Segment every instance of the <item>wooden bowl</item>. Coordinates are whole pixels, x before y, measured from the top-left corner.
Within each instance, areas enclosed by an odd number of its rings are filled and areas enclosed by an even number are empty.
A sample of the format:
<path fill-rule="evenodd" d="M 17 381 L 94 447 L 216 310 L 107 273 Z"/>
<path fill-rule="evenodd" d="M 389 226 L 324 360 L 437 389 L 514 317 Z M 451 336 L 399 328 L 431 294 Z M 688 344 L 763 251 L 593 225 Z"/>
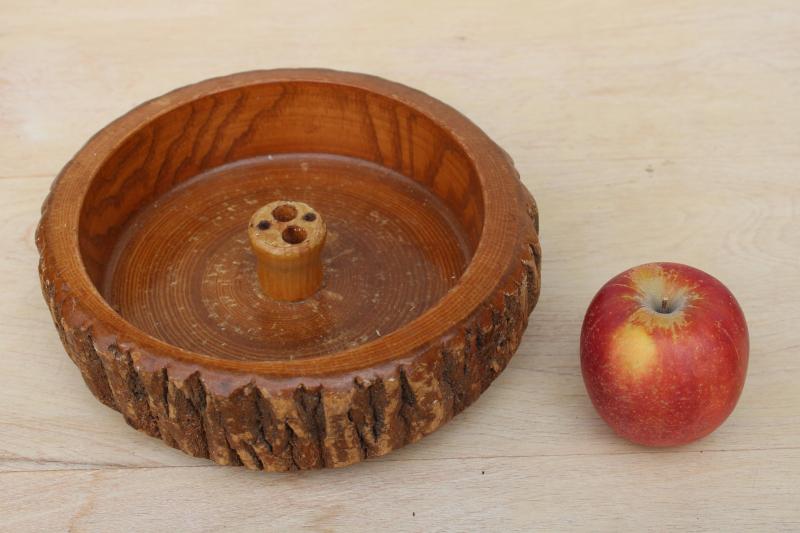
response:
<path fill-rule="evenodd" d="M 97 133 L 62 170 L 45 202 L 37 236 L 43 292 L 64 345 L 96 398 L 122 413 L 127 423 L 189 454 L 250 468 L 280 471 L 342 466 L 386 453 L 430 433 L 476 399 L 506 365 L 518 345 L 540 290 L 537 210 L 506 153 L 460 113 L 421 92 L 369 75 L 302 69 L 240 73 L 184 87 L 139 106 Z M 248 241 L 249 219 L 263 205 L 286 200 L 318 212 L 328 230 L 314 262 L 323 269 L 310 295 L 295 302 L 276 299 L 263 292 L 257 273 L 261 267 Z"/>

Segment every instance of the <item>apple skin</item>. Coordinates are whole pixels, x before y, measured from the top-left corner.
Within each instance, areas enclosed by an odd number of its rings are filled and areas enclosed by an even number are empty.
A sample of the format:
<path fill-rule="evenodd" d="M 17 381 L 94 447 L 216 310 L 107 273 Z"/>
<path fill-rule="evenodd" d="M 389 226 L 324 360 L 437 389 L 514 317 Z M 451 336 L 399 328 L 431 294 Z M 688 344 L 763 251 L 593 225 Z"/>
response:
<path fill-rule="evenodd" d="M 580 344 L 582 375 L 591 400 L 601 417 L 622 437 L 646 446 L 677 446 L 700 439 L 715 430 L 732 412 L 743 388 L 748 364 L 749 340 L 745 318 L 735 297 L 720 281 L 700 270 L 678 263 L 650 263 L 630 269 L 609 280 L 594 297 L 584 318 Z"/>

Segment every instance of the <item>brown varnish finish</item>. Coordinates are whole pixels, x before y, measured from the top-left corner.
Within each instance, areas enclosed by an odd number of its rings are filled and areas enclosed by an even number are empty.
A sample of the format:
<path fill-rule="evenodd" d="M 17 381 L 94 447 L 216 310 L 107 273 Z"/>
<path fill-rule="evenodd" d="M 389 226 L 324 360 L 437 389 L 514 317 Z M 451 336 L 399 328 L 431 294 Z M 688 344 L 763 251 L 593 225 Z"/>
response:
<path fill-rule="evenodd" d="M 309 298 L 320 289 L 323 279 L 322 251 L 327 235 L 327 230 L 323 219 L 319 212 L 305 203 L 287 200 L 276 200 L 257 210 L 251 217 L 248 229 L 248 236 L 252 250 L 256 258 L 258 278 L 265 295 L 277 301 L 299 301 Z M 215 284 L 225 277 L 215 276 Z M 238 266 L 243 265 L 240 259 Z"/>
<path fill-rule="evenodd" d="M 383 454 L 427 435 L 475 400 L 504 368 L 517 347 L 540 290 L 538 212 L 507 155 L 478 128 L 454 109 L 416 90 L 371 76 L 322 70 L 300 69 L 240 73 L 184 87 L 137 107 L 96 134 L 61 171 L 45 204 L 37 233 L 42 289 L 63 343 L 95 397 L 122 413 L 128 423 L 192 455 L 250 468 L 279 471 L 341 466 Z M 248 239 L 249 218 L 263 205 L 286 199 L 306 204 L 323 215 L 328 234 L 322 251 L 323 278 L 320 288 L 299 302 L 281 301 L 264 294 L 257 279 L 258 262 Z"/>

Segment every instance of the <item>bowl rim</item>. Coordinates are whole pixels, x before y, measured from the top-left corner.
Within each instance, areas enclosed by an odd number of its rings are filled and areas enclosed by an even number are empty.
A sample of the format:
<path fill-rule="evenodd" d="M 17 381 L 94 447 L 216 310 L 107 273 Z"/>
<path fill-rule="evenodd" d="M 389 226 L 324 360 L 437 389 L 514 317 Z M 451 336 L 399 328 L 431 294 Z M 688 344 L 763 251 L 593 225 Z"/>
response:
<path fill-rule="evenodd" d="M 518 270 L 531 237 L 524 232 L 526 214 L 523 196 L 527 195 L 509 156 L 470 120 L 450 106 L 418 90 L 371 75 L 329 70 L 304 68 L 247 71 L 209 79 L 179 88 L 141 104 L 115 120 L 91 137 L 59 173 L 45 202 L 37 234 L 43 284 L 46 270 L 63 301 L 62 316 L 72 327 L 91 331 L 92 338 L 107 345 L 197 367 L 278 377 L 338 374 L 357 371 L 413 358 L 435 344 L 442 344 L 457 336 L 463 323 L 476 316 L 482 307 L 501 295 Z M 480 184 L 483 203 L 483 225 L 477 245 L 464 271 L 451 289 L 422 314 L 391 332 L 363 344 L 342 350 L 293 360 L 243 360 L 222 358 L 181 348 L 149 334 L 127 321 L 112 308 L 89 277 L 80 251 L 79 223 L 85 197 L 94 176 L 106 161 L 138 128 L 162 115 L 199 98 L 238 88 L 273 83 L 316 83 L 348 87 L 382 95 L 424 115 L 449 135 L 461 149 L 474 169 Z"/>

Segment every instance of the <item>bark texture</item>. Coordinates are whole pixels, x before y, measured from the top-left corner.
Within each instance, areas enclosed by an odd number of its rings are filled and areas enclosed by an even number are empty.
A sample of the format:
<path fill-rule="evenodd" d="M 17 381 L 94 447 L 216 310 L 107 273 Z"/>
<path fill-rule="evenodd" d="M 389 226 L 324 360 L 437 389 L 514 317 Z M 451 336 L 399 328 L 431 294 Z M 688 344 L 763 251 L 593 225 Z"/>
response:
<path fill-rule="evenodd" d="M 519 264 L 506 275 L 494 298 L 483 305 L 468 321 L 455 327 L 455 334 L 416 355 L 402 359 L 396 364 L 341 378 L 328 388 L 324 378 L 301 379 L 284 385 L 254 375 L 241 385 L 225 388 L 209 386 L 209 381 L 220 382 L 220 375 L 206 376 L 202 369 L 172 371 L 169 359 L 153 363 L 151 357 L 112 342 L 99 342 L 94 337 L 91 325 L 74 327 L 66 316 L 75 308 L 67 288 L 60 285 L 47 260 L 46 243 L 37 238 L 41 253 L 40 270 L 43 293 L 66 351 L 80 370 L 89 389 L 102 403 L 120 412 L 128 424 L 192 456 L 208 458 L 220 464 L 275 471 L 286 471 L 345 466 L 370 457 L 378 457 L 429 434 L 473 402 L 503 370 L 517 348 L 539 294 L 541 249 L 537 238 L 538 214 L 532 198 L 527 194 L 531 229 L 521 240 Z"/>
<path fill-rule="evenodd" d="M 538 213 L 532 197 L 524 192 L 529 227 L 519 236 L 519 260 L 500 278 L 497 293 L 462 324 L 453 327 L 452 334 L 417 354 L 399 354 L 395 363 L 342 376 L 301 377 L 295 380 L 274 381 L 267 376 L 228 376 L 194 367 L 187 369 L 165 357 L 141 352 L 132 346 L 124 347 L 107 336 L 95 338 L 91 320 L 80 316 L 79 306 L 53 269 L 40 231 L 36 238 L 41 254 L 40 271 L 43 293 L 66 352 L 80 370 L 89 389 L 104 404 L 120 412 L 128 424 L 192 456 L 209 458 L 217 463 L 271 471 L 287 471 L 345 466 L 370 457 L 378 457 L 429 434 L 477 399 L 505 367 L 516 350 L 540 291 L 541 250 L 538 239 Z"/>

